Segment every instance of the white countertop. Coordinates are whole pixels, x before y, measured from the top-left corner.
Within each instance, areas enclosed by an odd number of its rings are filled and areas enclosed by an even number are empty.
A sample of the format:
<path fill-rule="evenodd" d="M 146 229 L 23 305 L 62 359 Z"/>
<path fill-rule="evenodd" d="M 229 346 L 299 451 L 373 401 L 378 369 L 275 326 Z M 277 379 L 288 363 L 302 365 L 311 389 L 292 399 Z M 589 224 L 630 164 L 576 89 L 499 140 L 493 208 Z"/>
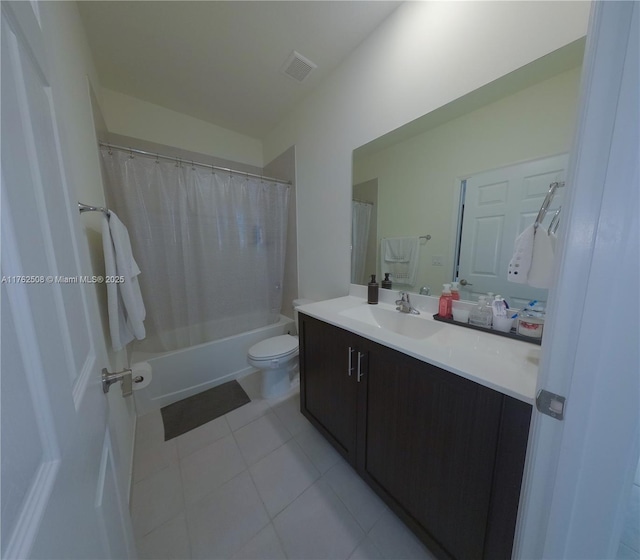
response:
<path fill-rule="evenodd" d="M 340 315 L 343 311 L 360 306 L 367 306 L 366 299 L 352 295 L 301 306 L 298 311 L 354 333 L 378 343 L 476 382 L 527 403 L 534 404 L 540 349 L 537 345 L 434 320 L 433 298 L 420 298 L 411 294 L 412 299 L 423 303 L 413 303 L 421 312 L 420 319 L 432 322 L 440 326 L 436 333 L 424 339 L 413 339 L 362 321 Z M 398 293 L 381 289 L 381 302 L 378 307 L 395 311 L 395 305 L 385 302 Z"/>

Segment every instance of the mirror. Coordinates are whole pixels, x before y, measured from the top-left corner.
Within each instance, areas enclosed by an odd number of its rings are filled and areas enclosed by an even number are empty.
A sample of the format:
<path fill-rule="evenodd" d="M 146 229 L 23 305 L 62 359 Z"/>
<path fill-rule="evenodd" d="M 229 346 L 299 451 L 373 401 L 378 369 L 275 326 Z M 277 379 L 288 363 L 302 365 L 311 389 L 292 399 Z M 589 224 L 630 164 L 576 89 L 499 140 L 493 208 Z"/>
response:
<path fill-rule="evenodd" d="M 516 235 L 533 222 L 552 180 L 563 180 L 563 170 L 554 168 L 566 155 L 571 145 L 576 117 L 584 40 L 578 40 L 353 151 L 352 283 L 367 284 L 370 274 L 376 274 L 379 282 L 386 272 L 381 253 L 382 238 L 421 237 L 417 250 L 418 260 L 414 270 L 407 271 L 411 284 L 394 281 L 393 289 L 416 292 L 427 286 L 436 297 L 441 293 L 443 283 L 453 281 L 460 271 L 459 251 L 472 245 L 495 263 L 500 261 L 498 252 L 512 253 Z M 477 221 L 464 220 L 466 205 L 469 217 L 472 204 L 482 206 L 499 193 L 506 198 L 514 198 L 514 184 L 499 177 L 515 169 L 526 176 L 520 187 L 528 205 L 518 216 L 505 215 L 500 220 L 487 218 L 484 222 L 505 236 L 494 246 L 486 247 Z M 533 299 L 546 300 L 546 291 L 519 284 L 491 289 L 491 278 L 507 277 L 505 265 L 494 264 L 501 269 L 494 275 L 476 270 L 478 290 L 469 285 L 461 291 L 462 299 L 477 299 L 477 295 L 489 291 L 523 302 Z M 468 184 L 470 190 L 483 179 L 485 188 L 475 200 L 463 192 Z M 537 171 L 539 162 L 546 162 L 550 167 Z M 508 232 L 505 220 L 514 225 Z M 545 227 L 553 212 L 552 205 Z M 555 197 L 556 208 L 561 197 Z M 492 182 L 493 172 L 499 172 Z"/>

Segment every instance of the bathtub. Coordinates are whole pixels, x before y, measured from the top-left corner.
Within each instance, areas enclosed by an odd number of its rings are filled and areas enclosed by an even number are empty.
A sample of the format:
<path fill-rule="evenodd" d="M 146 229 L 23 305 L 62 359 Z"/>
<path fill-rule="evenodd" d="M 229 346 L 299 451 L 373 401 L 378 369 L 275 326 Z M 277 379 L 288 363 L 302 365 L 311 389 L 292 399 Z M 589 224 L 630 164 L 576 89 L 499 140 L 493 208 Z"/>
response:
<path fill-rule="evenodd" d="M 271 337 L 295 332 L 294 320 L 281 315 L 278 322 L 236 335 L 174 351 L 162 353 L 154 353 L 133 351 L 131 364 L 146 361 L 152 366 L 152 382 L 145 388 L 134 391 L 137 415 L 141 416 L 225 382 L 241 377 L 256 370 L 246 362 L 248 349 L 257 342 Z"/>

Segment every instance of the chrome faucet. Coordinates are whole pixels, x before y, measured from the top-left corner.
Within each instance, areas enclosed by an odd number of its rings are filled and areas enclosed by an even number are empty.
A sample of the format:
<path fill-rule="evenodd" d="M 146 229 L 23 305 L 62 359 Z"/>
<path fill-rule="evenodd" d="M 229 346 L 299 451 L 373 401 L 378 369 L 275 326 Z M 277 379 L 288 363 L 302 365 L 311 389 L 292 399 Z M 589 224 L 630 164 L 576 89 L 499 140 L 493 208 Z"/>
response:
<path fill-rule="evenodd" d="M 410 300 L 409 293 L 405 292 L 398 292 L 401 298 L 395 302 L 398 307 L 395 309 L 403 313 L 418 315 L 421 313 L 412 306 Z"/>

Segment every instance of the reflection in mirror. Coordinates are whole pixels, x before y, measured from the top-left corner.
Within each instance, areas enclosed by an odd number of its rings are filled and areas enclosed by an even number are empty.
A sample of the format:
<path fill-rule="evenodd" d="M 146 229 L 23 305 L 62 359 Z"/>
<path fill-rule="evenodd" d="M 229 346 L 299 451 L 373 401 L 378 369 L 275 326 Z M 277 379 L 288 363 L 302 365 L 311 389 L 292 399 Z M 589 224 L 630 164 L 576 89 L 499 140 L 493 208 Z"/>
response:
<path fill-rule="evenodd" d="M 429 241 L 421 240 L 418 246 L 415 280 L 410 284 L 401 284 L 394 278 L 393 289 L 417 292 L 429 286 L 432 295 L 440 295 L 443 283 L 471 274 L 461 293 L 462 299 L 477 299 L 478 293 L 495 292 L 520 304 L 530 299 L 546 300 L 546 291 L 505 281 L 516 236 L 532 223 L 552 181 L 564 179 L 564 169 L 575 123 L 584 40 L 580 40 L 546 56 L 355 150 L 353 157 L 353 200 L 371 203 L 367 246 L 358 248 L 359 265 L 352 264 L 352 283 L 365 283 L 371 273 L 381 279 L 389 263 L 383 260 L 383 239 L 432 235 Z M 561 202 L 561 193 L 548 213 L 548 222 Z"/>
<path fill-rule="evenodd" d="M 538 250 L 537 266 L 528 272 L 526 283 L 514 282 L 519 279 L 518 267 L 510 268 L 509 264 L 514 255 L 514 241 L 527 227 L 531 232 L 551 183 L 564 182 L 567 159 L 566 153 L 475 174 L 463 181 L 464 202 L 457 255 L 454 259 L 457 275 L 463 285 L 463 290 L 475 297 L 491 292 L 505 296 L 512 307 L 523 308 L 533 299 L 543 302 L 547 300 L 546 277 L 550 274 L 553 261 L 553 251 L 548 251 L 547 258 Z M 556 210 L 560 208 L 565 189 L 560 189 L 550 201 L 549 211 L 542 222 L 538 241 L 555 243 L 555 237 L 544 237 Z M 539 249 L 551 245 L 539 243 Z M 513 281 L 506 279 L 510 270 Z"/>
<path fill-rule="evenodd" d="M 358 284 L 365 284 L 365 273 L 374 274 L 368 265 L 375 261 L 375 254 L 377 226 L 377 180 L 374 179 L 353 187 L 352 214 L 352 251 L 351 274 L 351 283 Z"/>

